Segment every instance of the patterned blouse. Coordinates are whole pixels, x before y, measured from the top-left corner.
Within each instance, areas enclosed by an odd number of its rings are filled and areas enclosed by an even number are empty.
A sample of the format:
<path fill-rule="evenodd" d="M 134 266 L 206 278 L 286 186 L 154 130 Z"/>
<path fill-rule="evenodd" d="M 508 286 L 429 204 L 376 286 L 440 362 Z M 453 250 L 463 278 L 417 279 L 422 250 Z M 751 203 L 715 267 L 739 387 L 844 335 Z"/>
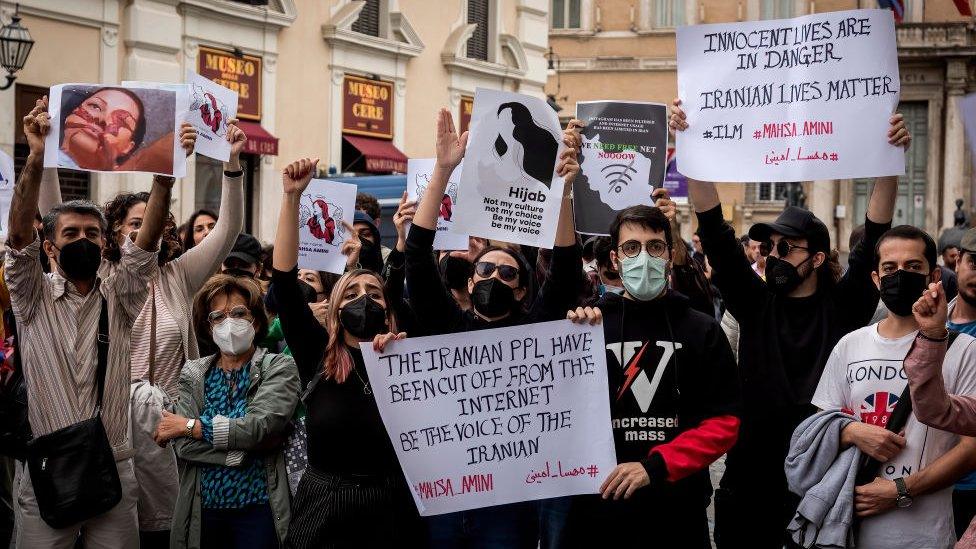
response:
<path fill-rule="evenodd" d="M 201 467 L 201 485 L 202 507 L 209 509 L 238 509 L 249 505 L 268 503 L 268 495 L 266 474 L 263 460 L 248 456 L 238 467 L 218 466 Z M 246 394 L 250 385 L 250 362 L 235 371 L 226 372 L 215 364 L 208 370 L 205 382 L 205 405 L 200 418 L 204 439 L 213 444 L 213 416 L 223 416 L 231 419 L 244 417 L 247 410 Z"/>

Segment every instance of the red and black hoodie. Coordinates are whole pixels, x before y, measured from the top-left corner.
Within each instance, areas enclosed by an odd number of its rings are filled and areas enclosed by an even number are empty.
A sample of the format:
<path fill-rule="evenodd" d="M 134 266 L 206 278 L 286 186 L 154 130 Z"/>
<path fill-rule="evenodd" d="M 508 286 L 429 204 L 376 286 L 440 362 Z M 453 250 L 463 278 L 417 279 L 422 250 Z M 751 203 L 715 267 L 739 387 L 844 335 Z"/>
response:
<path fill-rule="evenodd" d="M 603 311 L 612 425 L 618 463 L 641 462 L 650 477 L 650 485 L 640 490 L 686 501 L 701 501 L 704 509 L 711 493 L 707 467 L 733 446 L 738 436 L 740 393 L 735 360 L 725 334 L 714 318 L 691 308 L 689 299 L 673 290 L 657 299 L 643 302 L 608 293 L 596 304 Z"/>

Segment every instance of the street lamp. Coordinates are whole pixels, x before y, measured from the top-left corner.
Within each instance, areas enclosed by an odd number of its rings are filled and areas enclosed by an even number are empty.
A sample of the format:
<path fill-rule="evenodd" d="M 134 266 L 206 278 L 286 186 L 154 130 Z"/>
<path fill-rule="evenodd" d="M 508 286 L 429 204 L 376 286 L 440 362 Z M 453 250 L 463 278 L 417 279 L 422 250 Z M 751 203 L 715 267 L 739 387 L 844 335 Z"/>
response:
<path fill-rule="evenodd" d="M 0 28 L 0 65 L 8 71 L 6 84 L 0 86 L 0 90 L 5 90 L 11 87 L 16 78 L 14 74 L 23 68 L 34 43 L 27 28 L 20 25 L 21 18 L 15 14 L 10 23 Z"/>

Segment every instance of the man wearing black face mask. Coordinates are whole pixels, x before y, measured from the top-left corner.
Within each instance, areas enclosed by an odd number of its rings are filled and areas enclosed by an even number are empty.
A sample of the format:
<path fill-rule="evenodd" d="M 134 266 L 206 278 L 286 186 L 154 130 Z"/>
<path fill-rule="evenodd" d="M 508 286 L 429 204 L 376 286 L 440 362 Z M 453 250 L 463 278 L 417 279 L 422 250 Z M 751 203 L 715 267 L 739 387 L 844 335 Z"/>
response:
<path fill-rule="evenodd" d="M 353 227 L 358 232 L 361 244 L 361 249 L 359 255 L 359 262 L 362 268 L 368 269 L 378 273 L 382 273 L 384 264 L 381 247 L 381 239 L 379 231 L 371 218 L 364 212 L 360 211 L 356 211 L 354 215 L 354 220 Z"/>
<path fill-rule="evenodd" d="M 897 192 L 897 177 L 877 177 L 866 211 L 865 238 L 857 249 L 851 250 L 848 271 L 838 280 L 839 267 L 831 258 L 829 231 L 812 213 L 798 208 L 787 208 L 774 223 L 758 224 L 749 231 L 750 239 L 771 243 L 764 281 L 753 270 L 732 227 L 724 221 L 719 196 L 714 183 L 689 181 L 689 193 L 697 214 L 701 242 L 712 271 L 712 281 L 720 291 L 729 312 L 739 323 L 739 372 L 744 402 L 739 441 L 728 455 L 720 489 L 716 491 L 715 542 L 719 549 L 757 548 L 781 548 L 786 540 L 786 527 L 794 515 L 799 500 L 787 490 L 784 464 L 793 430 L 816 409 L 810 402 L 830 352 L 843 335 L 868 323 L 877 307 L 878 291 L 871 278 L 874 245 L 891 224 Z M 911 139 L 901 115 L 893 115 L 887 136 L 877 135 L 891 146 L 907 147 Z M 676 98 L 670 122 L 672 131 L 683 131 L 689 126 Z"/>
<path fill-rule="evenodd" d="M 858 522 L 856 539 L 858 548 L 919 547 L 950 547 L 956 542 L 952 518 L 952 484 L 976 465 L 976 439 L 926 427 L 911 416 L 899 435 L 885 428 L 907 384 L 903 361 L 919 334 L 919 325 L 911 310 L 930 283 L 940 282 L 935 241 L 927 234 L 914 226 L 902 225 L 887 231 L 877 244 L 877 270 L 871 274 L 890 313 L 884 320 L 846 334 L 833 349 L 811 403 L 823 410 L 841 410 L 860 419 L 847 425 L 841 433 L 841 447 L 856 446 L 881 464 L 877 478 L 855 490 L 854 501 Z M 976 339 L 959 335 L 949 347 L 942 365 L 945 388 L 949 393 L 970 394 L 976 391 Z"/>
<path fill-rule="evenodd" d="M 163 226 L 143 227 L 135 240 L 125 239 L 119 264 L 101 260 L 107 223 L 100 209 L 89 201 L 72 201 L 56 206 L 43 217 L 43 243 L 33 225 L 38 203 L 45 135 L 50 128 L 45 98 L 23 121 L 30 152 L 13 195 L 10 212 L 8 246 L 4 273 L 18 327 L 18 346 L 28 386 L 28 416 L 34 437 L 47 435 L 93 417 L 96 407 L 96 381 L 99 361 L 96 342 L 103 312 L 107 316 L 109 342 L 100 419 L 116 462 L 123 495 L 121 501 L 106 512 L 80 522 L 76 527 L 55 529 L 41 519 L 29 468 L 24 468 L 17 500 L 17 547 L 71 546 L 82 529 L 86 534 L 86 547 L 137 547 L 139 543 L 131 442 L 127 434 L 129 423 L 129 340 L 131 327 L 146 299 L 150 279 L 155 275 L 158 263 L 155 251 Z M 168 202 L 159 199 L 171 190 L 173 179 L 155 177 L 146 218 L 163 219 L 163 214 L 154 208 L 168 208 Z M 57 269 L 45 276 L 37 259 L 42 248 Z"/>

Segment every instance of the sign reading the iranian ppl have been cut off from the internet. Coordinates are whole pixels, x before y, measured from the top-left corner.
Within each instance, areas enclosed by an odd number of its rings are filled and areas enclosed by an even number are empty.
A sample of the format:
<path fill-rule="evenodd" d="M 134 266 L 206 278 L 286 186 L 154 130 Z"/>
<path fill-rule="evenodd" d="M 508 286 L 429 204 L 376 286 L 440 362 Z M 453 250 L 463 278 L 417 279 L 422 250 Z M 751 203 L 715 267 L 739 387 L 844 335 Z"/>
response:
<path fill-rule="evenodd" d="M 421 515 L 427 516 L 510 503 L 596 492 L 617 463 L 611 429 L 603 326 L 576 325 L 567 320 L 465 333 L 462 337 L 424 337 L 392 342 L 381 355 L 373 351 L 371 342 L 361 344 L 376 402 Z"/>
<path fill-rule="evenodd" d="M 888 144 L 889 117 L 896 111 L 900 87 L 893 17 L 890 10 L 855 10 L 810 15 L 793 19 L 680 27 L 677 31 L 678 86 L 689 128 L 676 136 L 679 171 L 692 179 L 712 181 L 771 181 L 778 182 L 900 175 L 904 174 L 904 149 Z"/>

